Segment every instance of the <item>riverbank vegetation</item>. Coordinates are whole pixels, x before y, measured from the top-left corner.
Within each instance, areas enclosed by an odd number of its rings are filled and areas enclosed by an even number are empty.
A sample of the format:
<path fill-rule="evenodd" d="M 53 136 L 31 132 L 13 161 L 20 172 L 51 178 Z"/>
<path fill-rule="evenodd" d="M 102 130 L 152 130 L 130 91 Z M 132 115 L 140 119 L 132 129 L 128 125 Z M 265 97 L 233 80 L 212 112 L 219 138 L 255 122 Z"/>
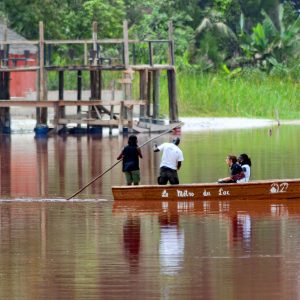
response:
<path fill-rule="evenodd" d="M 34 0 L 29 3 L 15 0 L 3 0 L 0 4 L 0 20 L 27 38 L 35 40 L 38 36 L 38 21 L 44 21 L 46 39 L 63 39 L 90 38 L 92 21 L 98 21 L 99 38 L 122 36 L 122 19 L 128 19 L 130 38 L 142 40 L 153 39 L 164 39 L 168 37 L 168 20 L 173 21 L 175 45 L 175 61 L 177 69 L 178 96 L 180 115 L 189 116 L 226 116 L 273 117 L 279 114 L 279 118 L 300 118 L 300 108 L 298 103 L 300 70 L 300 20 L 299 15 L 300 1 L 258 0 L 169 0 L 165 1 L 155 0 L 76 0 L 44 1 Z M 135 48 L 137 63 L 148 63 L 147 44 Z M 161 109 L 162 115 L 167 113 L 167 88 L 164 80 L 160 93 L 162 97 Z M 52 62 L 57 65 L 65 63 L 63 55 L 67 50 L 63 46 L 57 49 Z M 160 46 L 154 49 L 154 62 L 163 63 L 167 60 Z M 106 47 L 101 53 L 112 55 L 114 50 Z M 73 85 L 74 78 L 66 78 L 66 84 Z"/>
<path fill-rule="evenodd" d="M 278 119 L 300 119 L 300 102 L 299 100 L 300 86 L 294 79 L 289 77 L 283 78 L 267 75 L 256 70 L 245 70 L 244 74 L 235 78 L 229 78 L 223 74 L 208 73 L 200 74 L 190 74 L 187 76 L 183 73 L 178 73 L 178 87 L 179 109 L 182 116 L 203 116 L 252 117 Z"/>

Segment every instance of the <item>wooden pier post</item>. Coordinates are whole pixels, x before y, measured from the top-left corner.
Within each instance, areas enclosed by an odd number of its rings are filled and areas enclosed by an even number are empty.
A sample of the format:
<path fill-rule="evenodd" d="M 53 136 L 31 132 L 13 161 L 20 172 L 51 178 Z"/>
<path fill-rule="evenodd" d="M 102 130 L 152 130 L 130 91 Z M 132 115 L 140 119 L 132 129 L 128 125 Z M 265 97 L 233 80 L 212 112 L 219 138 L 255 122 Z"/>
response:
<path fill-rule="evenodd" d="M 168 28 L 169 42 L 169 63 L 170 65 L 174 65 L 175 61 L 174 63 L 174 46 L 173 29 L 173 24 L 171 20 L 168 24 Z"/>
<path fill-rule="evenodd" d="M 65 100 L 64 99 L 64 71 L 59 71 L 59 92 L 58 99 L 61 101 Z M 59 110 L 59 118 L 64 118 L 66 117 L 65 110 L 65 106 L 60 106 L 58 110 Z M 66 128 L 66 125 L 61 125 L 63 126 L 59 126 L 58 130 L 61 130 Z"/>
<path fill-rule="evenodd" d="M 132 75 L 128 73 L 129 63 L 129 53 L 128 32 L 128 24 L 127 20 L 123 20 L 123 52 L 124 62 L 125 71 L 123 77 L 124 81 L 123 86 L 124 99 L 127 100 L 131 97 L 130 96 L 131 82 L 129 85 L 126 80 L 130 80 L 131 76 Z M 123 105 L 120 110 L 120 116 L 121 114 L 121 110 L 123 113 L 122 120 L 124 119 L 129 121 L 129 127 L 133 128 L 132 127 L 132 122 L 130 122 L 131 119 L 132 121 L 132 111 L 130 111 L 127 107 Z M 122 127 L 124 131 L 123 124 L 122 126 Z"/>
<path fill-rule="evenodd" d="M 47 99 L 46 92 L 45 68 L 44 49 L 45 44 L 44 37 L 44 24 L 40 20 L 39 25 L 39 72 L 38 79 L 37 100 L 40 101 L 44 101 Z M 47 123 L 47 109 L 48 108 L 45 107 L 41 108 L 37 108 L 36 111 L 37 125 L 42 124 L 46 125 Z"/>
<path fill-rule="evenodd" d="M 147 98 L 147 85 L 148 71 L 144 69 L 145 70 L 140 70 L 139 73 L 140 78 L 139 85 L 139 96 L 141 100 L 146 100 Z M 142 121 L 145 117 L 145 107 L 146 106 L 142 105 L 140 107 L 140 119 L 142 119 Z"/>
<path fill-rule="evenodd" d="M 169 115 L 170 123 L 179 121 L 178 120 L 178 107 L 177 103 L 176 82 L 176 74 L 175 69 L 173 69 L 167 71 L 168 81 L 169 105 Z M 173 66 L 175 62 L 174 61 L 174 46 L 173 29 L 173 25 L 171 20 L 168 24 L 169 44 L 169 64 Z"/>
<path fill-rule="evenodd" d="M 127 69 L 124 73 L 123 78 L 124 76 L 123 83 L 123 88 L 124 96 L 124 100 L 131 100 L 132 98 L 132 86 L 133 72 L 131 69 Z M 129 131 L 132 131 L 133 121 L 133 105 L 129 105 L 131 106 L 125 106 L 124 109 L 124 119 L 127 120 L 128 120 L 128 127 Z"/>
<path fill-rule="evenodd" d="M 124 107 L 124 101 L 121 101 L 120 106 L 119 120 L 118 127 L 119 133 L 123 133 L 124 128 L 123 123 Z"/>
<path fill-rule="evenodd" d="M 0 100 L 9 100 L 10 98 L 10 72 L 0 72 Z M 11 123 L 10 108 L 8 107 L 2 107 L 4 108 L 0 108 L 0 132 L 3 133 L 10 133 L 11 131 Z M 4 31 L 3 40 L 7 42 L 8 32 L 8 31 L 6 27 L 5 27 Z M 7 53 L 7 57 L 8 55 L 8 45 L 6 45 L 3 50 Z"/>
<path fill-rule="evenodd" d="M 1 164 L 0 173 L 0 191 L 1 195 L 11 195 L 11 189 L 12 185 L 11 183 L 14 179 L 14 178 L 11 174 L 11 169 L 13 164 L 11 163 L 12 159 L 12 154 L 11 147 L 12 149 L 11 140 L 11 136 L 9 135 L 0 135 L 0 166 Z"/>
<path fill-rule="evenodd" d="M 101 96 L 102 90 L 101 92 L 102 86 L 102 74 L 101 70 L 94 70 L 90 71 L 90 76 L 91 96 L 91 100 L 101 100 Z M 92 65 L 97 66 L 99 62 L 98 52 L 97 35 L 98 27 L 97 22 L 93 22 L 92 32 L 93 46 L 93 51 L 94 53 L 93 58 Z M 93 107 L 90 110 L 91 117 L 93 117 L 98 114 L 97 108 Z M 96 127 L 100 127 L 102 126 L 98 126 Z"/>
<path fill-rule="evenodd" d="M 149 71 L 148 69 L 147 76 L 147 97 L 146 101 L 147 99 L 146 110 L 146 116 L 149 118 L 151 115 L 151 93 L 152 87 L 151 89 L 152 81 L 152 71 Z"/>
<path fill-rule="evenodd" d="M 160 70 L 156 70 L 154 71 L 153 72 L 153 110 L 153 119 L 156 120 L 159 118 L 159 110 L 160 104 L 159 106 L 160 100 Z"/>
<path fill-rule="evenodd" d="M 78 100 L 80 104 L 80 100 L 82 100 L 82 72 L 80 69 L 77 73 L 77 102 Z M 80 115 L 81 113 L 81 107 L 79 104 L 77 107 L 77 115 Z M 77 124 L 77 127 L 80 128 L 81 128 L 81 124 Z"/>
<path fill-rule="evenodd" d="M 10 78 L 10 72 L 0 72 L 0 101 L 3 100 L 9 100 L 10 98 L 9 86 Z M 10 108 L 8 107 L 3 107 L 1 108 L 0 109 L 0 132 L 3 133 L 10 133 L 11 131 L 11 125 Z"/>
<path fill-rule="evenodd" d="M 123 23 L 123 36 L 124 44 L 123 42 L 124 52 L 124 65 L 126 69 L 129 67 L 129 49 L 128 32 L 128 24 L 127 20 L 124 20 Z"/>
<path fill-rule="evenodd" d="M 176 75 L 175 70 L 168 70 L 167 73 L 168 79 L 168 83 L 169 103 L 169 117 L 170 123 L 173 123 L 178 121 L 178 109 L 177 102 L 176 83 Z"/>
<path fill-rule="evenodd" d="M 115 96 L 116 82 L 115 80 L 112 80 L 110 85 L 111 91 L 111 100 L 113 101 L 115 100 Z M 111 105 L 110 108 L 110 120 L 113 120 L 114 118 L 114 105 Z M 113 128 L 112 126 L 109 126 L 109 133 L 111 136 Z"/>

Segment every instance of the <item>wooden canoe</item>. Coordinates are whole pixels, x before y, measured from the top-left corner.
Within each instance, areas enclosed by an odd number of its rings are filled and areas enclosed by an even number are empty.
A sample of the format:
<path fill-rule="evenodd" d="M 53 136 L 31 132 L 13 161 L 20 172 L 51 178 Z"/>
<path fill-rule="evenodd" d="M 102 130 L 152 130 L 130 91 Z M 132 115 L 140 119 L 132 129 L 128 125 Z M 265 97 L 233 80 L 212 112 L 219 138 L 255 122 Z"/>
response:
<path fill-rule="evenodd" d="M 193 200 L 197 201 L 214 200 L 238 200 L 249 199 L 261 200 L 284 199 L 300 199 L 300 179 L 277 179 L 272 180 L 268 180 L 254 181 L 247 183 L 226 184 L 210 183 L 186 184 L 176 185 L 150 185 L 128 186 L 113 186 L 112 189 L 114 200 L 140 200 L 144 201 L 149 200 L 176 200 Z"/>

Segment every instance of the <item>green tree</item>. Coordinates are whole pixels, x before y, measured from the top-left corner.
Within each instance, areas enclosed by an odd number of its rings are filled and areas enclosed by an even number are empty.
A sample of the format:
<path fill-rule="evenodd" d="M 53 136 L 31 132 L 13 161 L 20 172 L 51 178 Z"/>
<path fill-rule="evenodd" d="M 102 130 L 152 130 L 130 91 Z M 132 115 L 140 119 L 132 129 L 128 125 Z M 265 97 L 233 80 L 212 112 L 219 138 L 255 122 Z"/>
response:
<path fill-rule="evenodd" d="M 68 0 L 2 0 L 3 11 L 7 15 L 10 27 L 29 39 L 37 39 L 39 30 L 38 25 L 39 21 L 43 21 L 45 25 L 45 32 L 46 38 L 51 38 L 55 39 L 62 38 L 68 38 L 91 37 L 91 26 L 93 21 L 98 21 L 99 27 L 100 35 L 108 37 L 117 35 L 121 33 L 122 21 L 125 15 L 125 8 L 123 0 L 78 0 L 74 1 Z"/>
<path fill-rule="evenodd" d="M 269 70 L 273 68 L 281 68 L 284 66 L 288 67 L 292 64 L 290 63 L 300 59 L 299 51 L 300 29 L 300 16 L 291 24 L 285 27 L 284 20 L 284 9 L 282 5 L 279 6 L 279 17 L 278 19 L 279 29 L 269 15 L 263 11 L 262 14 L 265 18 L 262 23 L 258 23 L 253 29 L 251 35 L 247 35 L 244 31 L 241 38 L 245 41 L 240 45 L 246 55 L 256 63 L 263 67 L 267 68 Z"/>
<path fill-rule="evenodd" d="M 131 13 L 129 15 L 130 25 L 130 36 L 139 40 L 160 39 L 168 39 L 168 22 L 172 20 L 174 29 L 175 53 L 179 59 L 180 59 L 193 43 L 194 34 L 191 25 L 192 19 L 186 10 L 178 10 L 184 3 L 177 0 L 162 1 L 158 0 L 154 0 L 152 1 L 145 1 L 141 2 L 137 1 L 135 11 L 130 12 L 129 7 L 131 7 L 135 1 L 126 1 L 127 8 L 126 11 Z M 162 62 L 164 54 L 167 52 L 163 50 L 162 44 L 155 49 L 156 60 Z M 147 56 L 146 45 L 140 47 L 137 51 L 142 52 Z M 135 17 L 139 21 L 135 23 Z"/>
<path fill-rule="evenodd" d="M 200 50 L 197 56 L 199 61 L 199 54 L 208 58 L 216 67 L 220 67 L 228 56 L 230 52 L 233 52 L 237 45 L 237 37 L 233 30 L 223 21 L 223 14 L 218 11 L 210 9 L 208 14 L 201 22 L 195 31 L 197 44 Z"/>
<path fill-rule="evenodd" d="M 257 23 L 262 21 L 263 19 L 261 12 L 264 11 L 270 16 L 276 26 L 279 27 L 279 19 L 278 14 L 279 0 L 239 0 L 241 11 L 245 17 L 245 31 L 250 32 L 253 27 Z"/>

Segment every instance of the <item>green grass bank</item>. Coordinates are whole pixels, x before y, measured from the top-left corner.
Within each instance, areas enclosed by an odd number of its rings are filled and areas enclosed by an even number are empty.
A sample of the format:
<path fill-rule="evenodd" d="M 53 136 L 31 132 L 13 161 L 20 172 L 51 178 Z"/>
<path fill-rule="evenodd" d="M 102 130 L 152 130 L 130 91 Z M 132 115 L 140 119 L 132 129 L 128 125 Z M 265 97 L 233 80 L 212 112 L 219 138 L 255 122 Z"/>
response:
<path fill-rule="evenodd" d="M 279 77 L 267 75 L 264 73 L 252 71 L 248 73 L 243 72 L 236 77 L 231 77 L 225 74 L 177 72 L 177 85 L 179 114 L 183 117 L 243 117 L 276 118 L 276 110 L 280 119 L 300 119 L 300 81 L 288 77 Z M 168 115 L 168 105 L 167 80 L 162 80 L 161 93 L 161 106 L 160 110 L 163 115 Z"/>

